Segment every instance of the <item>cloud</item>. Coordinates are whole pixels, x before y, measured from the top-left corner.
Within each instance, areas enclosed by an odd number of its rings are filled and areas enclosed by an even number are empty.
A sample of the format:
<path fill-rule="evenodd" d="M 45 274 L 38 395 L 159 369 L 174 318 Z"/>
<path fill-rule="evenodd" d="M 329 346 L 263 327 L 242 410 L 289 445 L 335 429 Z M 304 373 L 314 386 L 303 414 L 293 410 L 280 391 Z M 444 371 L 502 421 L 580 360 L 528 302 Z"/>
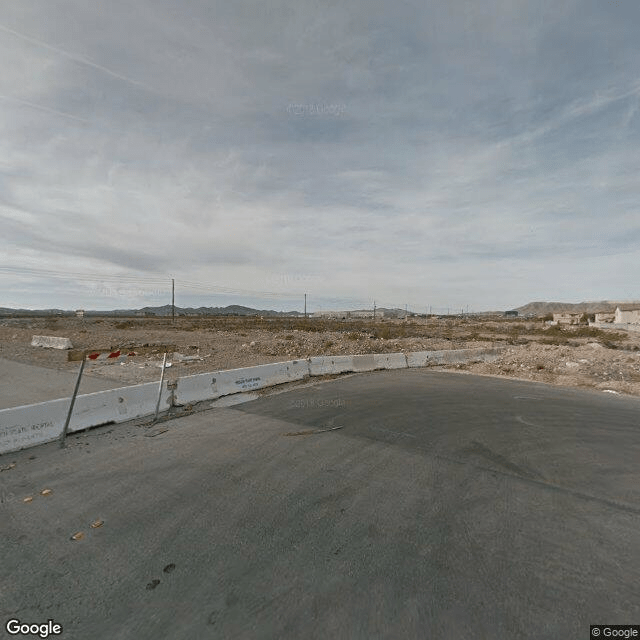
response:
<path fill-rule="evenodd" d="M 385 303 L 482 308 L 511 307 L 530 298 L 637 297 L 632 271 L 621 269 L 637 247 L 640 192 L 637 180 L 639 53 L 633 21 L 639 15 L 623 3 L 604 7 L 575 0 L 534 5 L 523 0 L 428 2 L 283 3 L 175 1 L 116 3 L 89 9 L 75 0 L 64 0 L 54 7 L 40 0 L 27 0 L 0 9 L 0 53 L 7 62 L 0 83 L 0 264 L 106 274 L 180 279 L 253 292 L 303 282 L 318 306 L 337 297 Z M 53 289 L 43 276 L 12 296 L 24 305 L 44 306 Z M 73 306 L 73 291 L 54 290 Z"/>

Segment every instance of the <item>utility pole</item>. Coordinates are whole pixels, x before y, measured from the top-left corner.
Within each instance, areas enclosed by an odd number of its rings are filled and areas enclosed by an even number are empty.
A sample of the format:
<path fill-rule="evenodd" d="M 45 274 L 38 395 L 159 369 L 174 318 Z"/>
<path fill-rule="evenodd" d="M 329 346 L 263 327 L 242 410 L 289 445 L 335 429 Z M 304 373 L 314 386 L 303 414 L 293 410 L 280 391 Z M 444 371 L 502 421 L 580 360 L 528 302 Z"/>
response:
<path fill-rule="evenodd" d="M 374 299 L 373 306 L 373 321 L 375 324 L 376 314 L 376 303 Z"/>
<path fill-rule="evenodd" d="M 304 297 L 304 314 L 305 320 L 307 317 L 307 295 L 305 292 Z"/>
<path fill-rule="evenodd" d="M 405 308 L 405 319 L 404 317 L 405 322 L 407 322 L 408 316 L 408 306 L 406 303 Z"/>
<path fill-rule="evenodd" d="M 175 280 L 176 279 L 172 278 L 172 323 L 175 323 Z"/>

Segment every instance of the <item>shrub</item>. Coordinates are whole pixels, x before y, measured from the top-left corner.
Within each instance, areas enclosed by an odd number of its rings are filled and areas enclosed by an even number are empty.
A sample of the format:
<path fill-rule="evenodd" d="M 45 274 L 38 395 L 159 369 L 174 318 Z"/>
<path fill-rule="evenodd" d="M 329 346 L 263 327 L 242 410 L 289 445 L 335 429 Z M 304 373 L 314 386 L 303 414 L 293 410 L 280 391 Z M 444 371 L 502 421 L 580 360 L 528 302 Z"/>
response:
<path fill-rule="evenodd" d="M 391 329 L 389 325 L 384 325 L 386 326 L 379 327 L 375 329 L 374 334 L 377 338 L 384 339 L 390 339 L 392 334 L 391 333 Z"/>

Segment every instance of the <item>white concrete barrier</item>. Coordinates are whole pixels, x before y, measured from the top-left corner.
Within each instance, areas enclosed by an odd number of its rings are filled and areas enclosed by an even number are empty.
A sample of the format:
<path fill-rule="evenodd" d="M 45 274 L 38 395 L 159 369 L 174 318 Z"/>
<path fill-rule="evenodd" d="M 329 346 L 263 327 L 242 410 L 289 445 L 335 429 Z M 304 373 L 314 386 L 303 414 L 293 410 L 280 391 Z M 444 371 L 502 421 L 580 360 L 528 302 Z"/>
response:
<path fill-rule="evenodd" d="M 31 342 L 31 346 L 59 349 L 72 349 L 72 344 L 70 339 L 65 337 L 49 336 L 38 336 L 34 335 Z"/>
<path fill-rule="evenodd" d="M 109 422 L 117 423 L 154 414 L 157 401 L 159 382 L 153 382 L 144 384 L 126 387 L 78 396 L 76 400 L 70 425 L 69 432 Z M 166 411 L 171 405 L 172 395 L 164 382 L 160 403 L 160 411 Z"/>
<path fill-rule="evenodd" d="M 360 354 L 351 356 L 352 362 L 352 371 L 359 372 L 363 372 L 372 371 L 378 368 L 380 368 L 377 363 L 375 354 Z"/>
<path fill-rule="evenodd" d="M 160 407 L 164 412 L 172 403 L 178 405 L 216 399 L 220 397 L 303 379 L 308 376 L 425 366 L 466 362 L 495 360 L 503 352 L 503 348 L 411 352 L 407 354 L 400 353 L 313 357 L 309 359 L 276 363 L 225 371 L 218 371 L 179 378 L 173 394 L 164 383 Z M 68 432 L 73 432 L 107 423 L 118 423 L 154 414 L 157 400 L 158 382 L 144 384 L 77 396 Z M 55 440 L 60 437 L 71 399 L 64 398 L 48 402 L 0 410 L 0 454 Z"/>
<path fill-rule="evenodd" d="M 354 371 L 354 364 L 353 360 L 354 356 L 314 356 L 309 359 L 309 368 L 311 376 L 315 376 L 335 374 Z"/>
<path fill-rule="evenodd" d="M 118 423 L 153 414 L 156 406 L 158 390 L 157 382 L 77 396 L 69 427 L 69 433 L 108 423 Z M 0 410 L 0 454 L 55 440 L 60 436 L 65 422 L 71 398 L 64 398 L 41 403 Z M 171 394 L 164 385 L 160 407 L 162 411 L 169 408 L 171 401 Z"/>
<path fill-rule="evenodd" d="M 407 359 L 405 353 L 389 353 L 387 354 L 375 354 L 375 369 L 394 369 L 407 368 Z"/>
<path fill-rule="evenodd" d="M 223 371 L 218 371 L 179 378 L 175 392 L 175 403 L 179 405 L 213 399 L 223 396 L 257 389 L 303 379 L 309 376 L 309 363 L 305 360 L 298 360 Z"/>
<path fill-rule="evenodd" d="M 481 361 L 486 362 L 497 359 L 504 350 L 503 348 L 480 348 L 474 349 L 445 350 L 414 352 L 407 353 L 407 363 L 409 368 L 420 367 L 426 367 L 435 365 L 465 363 L 476 361 Z"/>
<path fill-rule="evenodd" d="M 0 410 L 0 454 L 17 450 L 51 441 L 60 436 L 69 405 L 70 399 L 60 399 L 42 403 Z"/>
<path fill-rule="evenodd" d="M 217 385 L 219 372 L 209 372 L 211 373 L 196 374 L 178 378 L 177 382 L 177 386 L 174 392 L 175 403 L 180 406 L 183 405 L 208 400 L 213 400 L 221 397 Z"/>

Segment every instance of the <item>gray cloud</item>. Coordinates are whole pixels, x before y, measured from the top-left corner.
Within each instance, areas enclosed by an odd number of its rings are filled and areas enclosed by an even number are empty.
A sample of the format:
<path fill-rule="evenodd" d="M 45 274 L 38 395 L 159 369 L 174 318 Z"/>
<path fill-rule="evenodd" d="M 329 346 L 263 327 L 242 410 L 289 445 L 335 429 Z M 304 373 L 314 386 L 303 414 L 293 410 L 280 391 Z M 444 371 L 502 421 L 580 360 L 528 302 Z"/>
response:
<path fill-rule="evenodd" d="M 523 0 L 430 2 L 270 3 L 161 0 L 88 7 L 77 1 L 26 0 L 0 8 L 0 54 L 6 62 L 0 84 L 0 264 L 84 272 L 179 278 L 242 289 L 270 291 L 274 280 L 284 292 L 302 273 L 316 276 L 305 283 L 319 306 L 336 296 L 435 306 L 509 307 L 532 298 L 638 297 L 629 261 L 637 257 L 639 190 L 637 148 L 640 136 L 637 25 L 640 11 L 634 3 L 605 4 L 584 0 L 532 4 Z M 40 306 L 51 290 L 74 306 L 73 296 L 42 279 L 10 294 L 23 305 Z"/>

